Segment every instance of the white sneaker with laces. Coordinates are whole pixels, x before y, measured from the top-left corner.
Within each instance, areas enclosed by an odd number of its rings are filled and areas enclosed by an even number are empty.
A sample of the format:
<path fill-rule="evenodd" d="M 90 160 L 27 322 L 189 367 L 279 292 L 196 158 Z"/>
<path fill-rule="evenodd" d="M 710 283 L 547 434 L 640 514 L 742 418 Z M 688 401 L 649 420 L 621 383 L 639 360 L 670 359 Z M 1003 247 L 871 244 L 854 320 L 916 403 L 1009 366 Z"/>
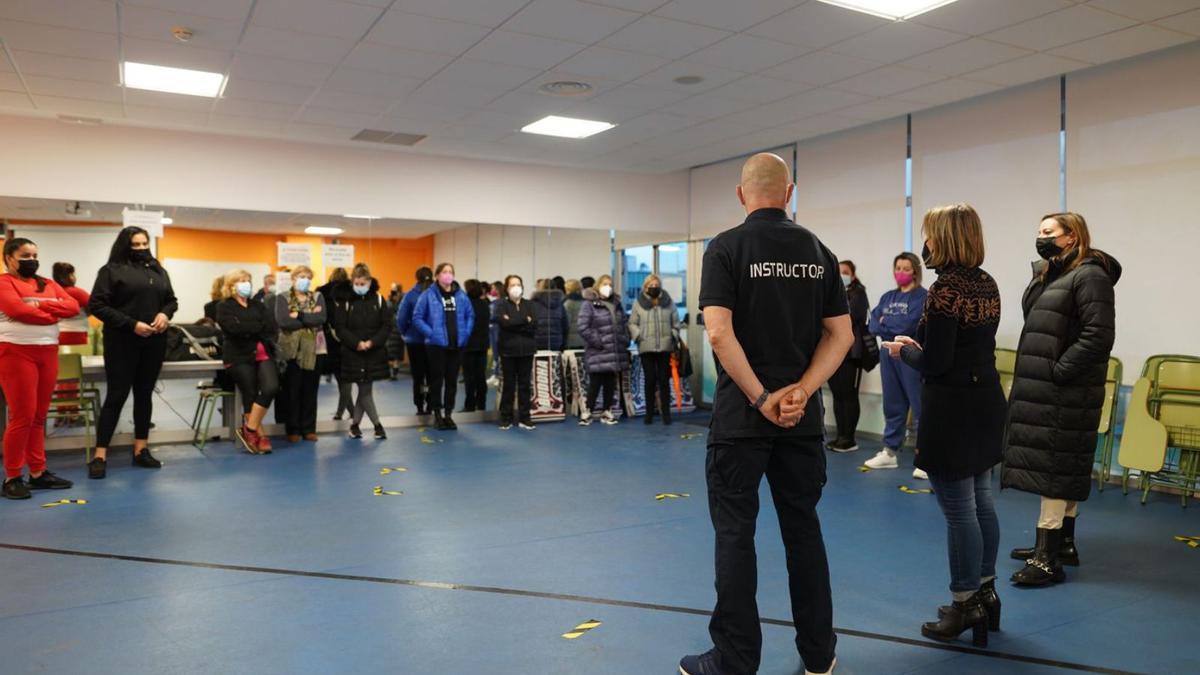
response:
<path fill-rule="evenodd" d="M 578 424 L 580 426 L 590 426 L 592 422 L 592 414 L 588 411 L 584 411 L 582 415 L 580 416 Z"/>
<path fill-rule="evenodd" d="M 895 469 L 899 467 L 897 456 L 894 450 L 885 447 L 872 458 L 863 464 L 870 469 Z"/>
<path fill-rule="evenodd" d="M 619 423 L 613 414 L 609 411 L 605 411 L 601 418 L 601 423 L 608 425 L 615 425 Z"/>
<path fill-rule="evenodd" d="M 912 475 L 914 479 L 923 480 L 929 480 L 928 474 L 923 470 L 918 468 L 914 468 Z"/>
<path fill-rule="evenodd" d="M 534 430 L 536 428 L 533 424 L 522 422 L 518 424 L 520 429 L 528 431 Z"/>

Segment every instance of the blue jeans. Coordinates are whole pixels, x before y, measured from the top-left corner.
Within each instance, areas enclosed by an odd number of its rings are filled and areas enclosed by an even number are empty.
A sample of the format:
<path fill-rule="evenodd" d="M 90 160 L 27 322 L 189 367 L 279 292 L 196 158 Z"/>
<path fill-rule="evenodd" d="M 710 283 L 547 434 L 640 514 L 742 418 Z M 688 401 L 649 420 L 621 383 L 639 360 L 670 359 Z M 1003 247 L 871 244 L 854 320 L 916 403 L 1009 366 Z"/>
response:
<path fill-rule="evenodd" d="M 930 481 L 947 522 L 948 557 L 951 576 L 950 591 L 955 592 L 972 592 L 979 589 L 982 577 L 994 577 L 1000 537 L 999 522 L 994 508 L 991 485 L 991 469 L 975 476 L 959 480 L 944 480 L 930 472 Z"/>
<path fill-rule="evenodd" d="M 921 377 L 919 372 L 899 361 L 891 358 L 884 354 L 880 364 L 883 393 L 883 405 L 885 417 L 884 446 L 897 451 L 902 446 L 906 433 L 908 413 L 911 407 L 914 423 L 919 422 L 921 414 Z"/>

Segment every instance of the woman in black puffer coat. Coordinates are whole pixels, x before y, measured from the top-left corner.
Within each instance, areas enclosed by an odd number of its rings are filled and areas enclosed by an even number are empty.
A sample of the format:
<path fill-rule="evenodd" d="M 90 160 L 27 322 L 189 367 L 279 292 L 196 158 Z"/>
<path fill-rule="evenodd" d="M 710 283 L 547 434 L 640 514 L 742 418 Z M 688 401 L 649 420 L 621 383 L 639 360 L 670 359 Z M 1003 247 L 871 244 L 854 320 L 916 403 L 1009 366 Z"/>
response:
<path fill-rule="evenodd" d="M 604 390 L 604 409 L 600 422 L 611 425 L 618 422 L 611 412 L 614 397 L 617 390 L 617 377 L 631 364 L 628 348 L 630 340 L 626 316 L 619 297 L 613 292 L 613 282 L 611 276 L 603 275 L 597 283 L 598 290 L 590 289 L 584 290 L 584 303 L 581 309 L 578 321 L 579 332 L 586 345 L 585 364 L 589 379 L 588 394 L 579 424 L 584 427 L 591 423 L 591 412 L 602 389 Z"/>
<path fill-rule="evenodd" d="M 350 432 L 351 438 L 362 439 L 360 424 L 365 412 L 374 424 L 375 438 L 382 440 L 387 437 L 378 415 L 373 397 L 373 382 L 389 378 L 390 372 L 385 344 L 393 326 L 393 316 L 385 300 L 379 294 L 379 285 L 365 264 L 358 263 L 351 276 L 353 294 L 346 303 L 334 306 L 334 329 L 341 344 L 341 377 L 343 382 L 358 384 L 358 397 L 353 408 Z"/>
<path fill-rule="evenodd" d="M 1014 550 L 1011 556 L 1028 564 L 1011 579 L 1019 585 L 1041 586 L 1066 580 L 1061 564 L 1079 565 L 1073 535 L 1078 502 L 1089 497 L 1099 421 L 1104 400 L 1108 363 L 1115 336 L 1114 287 L 1121 275 L 1121 266 L 1114 258 L 1092 247 L 1085 218 L 1072 212 L 1047 215 L 1038 228 L 1037 251 L 1044 260 L 1034 264 L 1034 276 L 1023 297 L 1025 324 L 1019 344 L 1011 395 L 1002 485 L 1042 496 L 1035 548 Z"/>

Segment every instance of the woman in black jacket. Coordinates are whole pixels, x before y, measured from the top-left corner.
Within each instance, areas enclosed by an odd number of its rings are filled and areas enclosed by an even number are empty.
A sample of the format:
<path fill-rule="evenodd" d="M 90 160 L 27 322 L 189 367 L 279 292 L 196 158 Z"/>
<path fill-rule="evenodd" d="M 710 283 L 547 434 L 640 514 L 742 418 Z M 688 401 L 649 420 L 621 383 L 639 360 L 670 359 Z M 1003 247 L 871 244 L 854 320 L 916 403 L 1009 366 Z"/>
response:
<path fill-rule="evenodd" d="M 388 379 L 390 374 L 386 350 L 387 339 L 392 329 L 392 316 L 386 302 L 379 293 L 379 284 L 372 276 L 367 264 L 357 263 L 351 276 L 352 294 L 348 301 L 334 306 L 334 329 L 341 344 L 341 381 L 358 386 L 358 396 L 353 407 L 350 430 L 350 438 L 362 439 L 360 424 L 365 412 L 374 426 L 375 438 L 382 440 L 387 438 L 373 398 L 373 382 Z"/>
<path fill-rule="evenodd" d="M 269 454 L 273 451 L 270 440 L 261 430 L 261 423 L 279 390 L 279 373 L 275 362 L 277 329 L 273 311 L 260 300 L 253 300 L 252 276 L 244 270 L 237 270 L 226 274 L 223 292 L 224 300 L 217 306 L 217 321 L 224 335 L 224 363 L 241 396 L 244 416 L 244 422 L 237 431 L 238 439 L 250 454 Z"/>
<path fill-rule="evenodd" d="M 940 611 L 941 621 L 922 625 L 922 634 L 935 640 L 954 641 L 965 630 L 972 629 L 975 646 L 987 646 L 988 629 L 999 629 L 1000 602 L 994 591 L 995 567 L 1000 529 L 991 494 L 991 469 L 1000 460 L 1006 403 L 995 364 L 995 335 L 1000 321 L 1000 297 L 996 281 L 980 267 L 984 259 L 984 237 L 978 214 L 968 204 L 932 208 L 924 217 L 925 264 L 939 274 L 928 295 L 915 340 L 910 336 L 897 336 L 895 341 L 883 343 L 891 355 L 922 374 L 922 405 L 915 465 L 928 473 L 936 498 L 946 518 L 953 603 Z"/>
<path fill-rule="evenodd" d="M 322 375 L 331 376 L 337 381 L 339 395 L 336 409 L 333 417 L 334 421 L 340 421 L 344 413 L 353 412 L 352 383 L 343 381 L 341 363 L 342 350 L 331 321 L 327 321 L 324 328 L 326 341 L 326 353 L 319 368 Z M 345 269 L 338 267 L 329 274 L 328 282 L 316 290 L 330 306 L 342 305 L 349 301 L 353 293 L 351 287 L 349 275 Z"/>
<path fill-rule="evenodd" d="M 521 429 L 534 430 L 531 418 L 532 384 L 532 366 L 536 345 L 535 339 L 538 314 L 532 301 L 523 299 L 523 279 L 517 275 L 510 275 L 505 279 L 506 297 L 496 301 L 495 316 L 499 330 L 498 347 L 502 363 L 502 381 L 500 407 L 500 430 L 509 430 L 513 423 L 513 400 L 515 394 L 518 411 L 518 422 Z"/>
<path fill-rule="evenodd" d="M 474 320 L 471 332 L 464 350 L 462 370 L 464 383 L 465 397 L 463 412 L 485 411 L 487 407 L 486 400 L 487 396 L 486 367 L 489 342 L 490 304 L 484 297 L 486 288 L 485 284 L 475 279 L 468 279 L 463 286 L 474 310 Z"/>
<path fill-rule="evenodd" d="M 1108 364 L 1115 336 L 1114 288 L 1123 268 L 1113 257 L 1093 248 L 1084 216 L 1070 212 L 1046 215 L 1039 224 L 1036 252 L 1045 260 L 1034 263 L 1034 275 L 1022 299 L 1025 323 L 1018 347 L 1013 387 L 1010 393 L 1008 431 L 1001 485 L 1042 496 L 1035 547 L 1013 550 L 1011 556 L 1027 564 L 1011 578 L 1018 585 L 1039 586 L 1065 581 L 1062 564 L 1079 565 L 1074 539 L 1078 503 L 1089 497 L 1098 426 L 1104 401 Z"/>
<path fill-rule="evenodd" d="M 168 274 L 151 254 L 149 234 L 139 227 L 125 227 L 118 235 L 112 247 L 108 263 L 99 270 L 87 311 L 104 323 L 104 359 L 107 391 L 97 426 L 97 445 L 94 457 L 89 464 L 89 478 L 102 479 L 106 474 L 106 454 L 124 406 L 132 390 L 134 401 L 134 430 L 133 465 L 148 468 L 161 468 L 161 463 L 151 455 L 147 447 L 151 425 L 153 391 L 166 355 L 166 331 L 178 305 Z"/>
<path fill-rule="evenodd" d="M 837 438 L 827 446 L 830 450 L 840 453 L 857 451 L 856 433 L 860 415 L 859 389 L 863 371 L 863 339 L 868 319 L 869 303 L 865 287 L 857 277 L 855 264 L 849 260 L 843 260 L 839 264 L 842 281 L 845 287 L 855 341 L 840 367 L 828 381 L 833 398 L 833 410 L 836 422 Z"/>

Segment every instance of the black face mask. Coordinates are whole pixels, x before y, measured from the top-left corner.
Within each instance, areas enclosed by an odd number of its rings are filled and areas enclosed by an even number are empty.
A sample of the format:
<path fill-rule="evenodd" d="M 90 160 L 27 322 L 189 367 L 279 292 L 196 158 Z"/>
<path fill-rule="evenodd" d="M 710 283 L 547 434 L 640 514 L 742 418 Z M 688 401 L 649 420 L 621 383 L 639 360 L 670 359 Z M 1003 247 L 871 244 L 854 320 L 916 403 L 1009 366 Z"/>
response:
<path fill-rule="evenodd" d="M 152 259 L 151 251 L 147 249 L 132 249 L 130 253 L 130 260 L 135 263 L 142 264 L 149 263 Z"/>
<path fill-rule="evenodd" d="M 40 264 L 37 259 L 20 259 L 18 262 L 18 274 L 21 278 L 30 279 L 36 276 Z"/>
<path fill-rule="evenodd" d="M 647 296 L 652 299 L 656 299 L 661 296 L 662 290 L 660 287 L 649 287 L 646 292 Z"/>
<path fill-rule="evenodd" d="M 1063 249 L 1055 243 L 1057 237 L 1040 237 L 1036 239 L 1036 249 L 1040 257 L 1046 260 L 1049 260 L 1061 254 Z"/>
<path fill-rule="evenodd" d="M 931 256 L 931 252 L 929 248 L 927 243 L 925 243 L 922 248 L 921 257 L 923 262 L 926 267 L 932 270 L 935 269 L 930 263 Z"/>

